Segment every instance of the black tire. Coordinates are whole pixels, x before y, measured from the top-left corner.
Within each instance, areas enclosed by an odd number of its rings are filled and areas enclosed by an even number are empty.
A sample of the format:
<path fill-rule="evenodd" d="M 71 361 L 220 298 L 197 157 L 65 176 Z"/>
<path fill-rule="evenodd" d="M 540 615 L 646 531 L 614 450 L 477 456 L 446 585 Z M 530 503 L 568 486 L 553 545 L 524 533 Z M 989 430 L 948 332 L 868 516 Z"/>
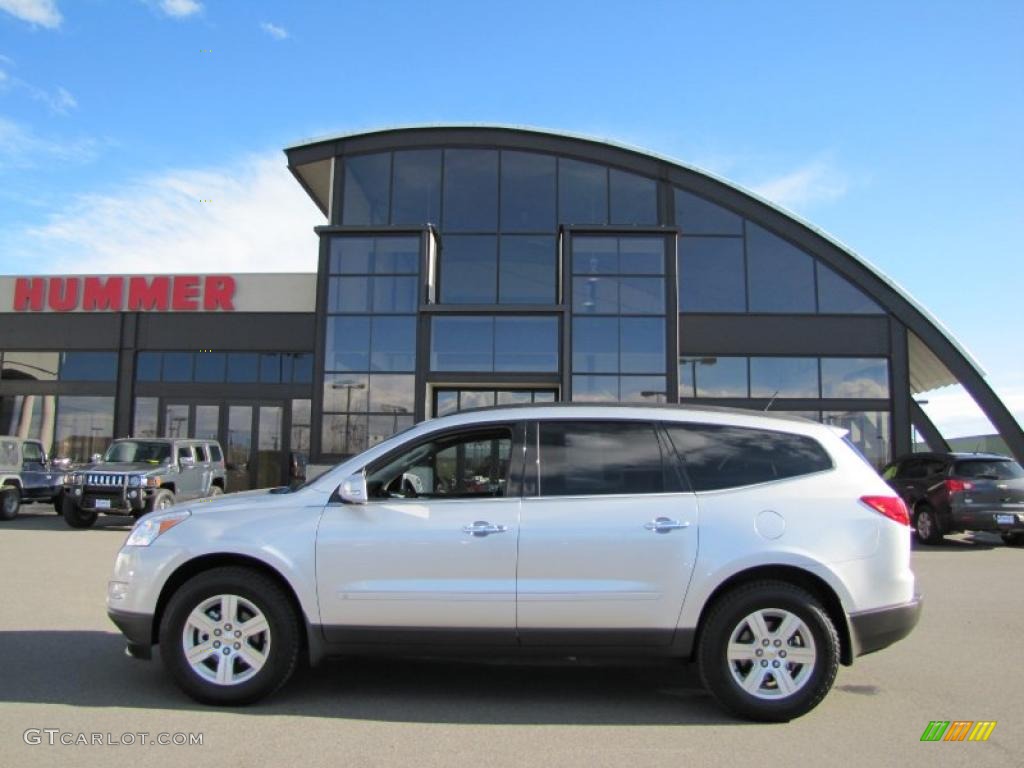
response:
<path fill-rule="evenodd" d="M 18 514 L 21 502 L 20 491 L 16 486 L 5 486 L 0 493 L 0 519 L 5 520 L 13 520 Z"/>
<path fill-rule="evenodd" d="M 93 527 L 99 514 L 94 510 L 84 510 L 69 497 L 64 497 L 62 505 L 62 515 L 65 521 L 71 528 L 82 529 Z"/>
<path fill-rule="evenodd" d="M 943 543 L 943 536 L 934 509 L 925 503 L 917 507 L 914 517 L 914 529 L 915 535 L 919 542 L 929 545 L 937 545 Z"/>
<path fill-rule="evenodd" d="M 168 508 L 174 505 L 175 501 L 174 493 L 166 489 L 158 489 L 153 495 L 146 505 L 146 512 L 160 511 Z"/>
<path fill-rule="evenodd" d="M 807 713 L 822 701 L 834 682 L 840 662 L 840 646 L 837 631 L 820 601 L 806 590 L 785 582 L 761 581 L 740 586 L 728 592 L 716 601 L 700 630 L 697 653 L 701 677 L 705 687 L 723 707 L 742 717 L 764 722 L 784 722 Z M 773 674 L 770 684 L 764 676 L 762 694 L 774 698 L 762 698 L 745 690 L 735 676 L 743 673 L 727 659 L 727 650 L 734 632 L 746 624 L 746 618 L 759 611 L 776 611 L 790 613 L 800 619 L 814 643 L 814 658 L 807 673 L 800 664 L 791 668 L 801 681 L 796 690 L 788 695 L 775 694 L 770 686 L 779 687 Z M 751 660 L 748 674 L 755 674 L 759 662 Z M 796 648 L 800 645 L 784 645 L 780 650 Z M 768 658 L 760 660 L 761 665 L 767 667 Z M 751 644 L 751 649 L 760 648 L 755 644 Z"/>
<path fill-rule="evenodd" d="M 165 665 L 180 688 L 192 698 L 203 703 L 218 705 L 243 705 L 252 703 L 273 693 L 288 681 L 297 665 L 301 644 L 299 619 L 288 596 L 276 582 L 257 571 L 242 567 L 223 567 L 201 573 L 185 583 L 171 597 L 160 626 L 160 652 Z M 238 596 L 256 607 L 266 617 L 269 635 L 269 646 L 263 666 L 249 679 L 229 685 L 207 680 L 194 670 L 186 658 L 184 634 L 189 615 L 206 600 L 222 594 Z M 223 663 L 215 653 L 207 661 L 218 666 Z"/>
<path fill-rule="evenodd" d="M 61 515 L 63 514 L 63 507 L 64 495 L 63 491 L 62 491 L 53 496 L 52 503 L 53 507 L 56 514 Z"/>
<path fill-rule="evenodd" d="M 1017 532 L 1002 532 L 1001 537 L 1004 543 L 1008 546 L 1019 546 L 1024 545 L 1024 534 Z"/>

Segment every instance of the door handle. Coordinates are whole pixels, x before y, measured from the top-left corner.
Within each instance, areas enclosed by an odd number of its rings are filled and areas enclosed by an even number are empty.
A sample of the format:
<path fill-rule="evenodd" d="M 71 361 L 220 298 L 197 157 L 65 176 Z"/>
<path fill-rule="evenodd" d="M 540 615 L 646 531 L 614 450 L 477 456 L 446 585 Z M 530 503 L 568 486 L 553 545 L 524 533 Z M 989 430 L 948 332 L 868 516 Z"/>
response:
<path fill-rule="evenodd" d="M 507 526 L 498 524 L 492 524 L 486 521 L 475 521 L 475 522 L 462 528 L 463 532 L 478 537 L 484 537 L 493 534 L 506 532 L 508 530 Z"/>
<path fill-rule="evenodd" d="M 659 517 L 654 520 L 643 525 L 646 530 L 653 531 L 657 533 L 668 533 L 673 530 L 688 528 L 691 523 L 672 520 L 666 517 Z"/>

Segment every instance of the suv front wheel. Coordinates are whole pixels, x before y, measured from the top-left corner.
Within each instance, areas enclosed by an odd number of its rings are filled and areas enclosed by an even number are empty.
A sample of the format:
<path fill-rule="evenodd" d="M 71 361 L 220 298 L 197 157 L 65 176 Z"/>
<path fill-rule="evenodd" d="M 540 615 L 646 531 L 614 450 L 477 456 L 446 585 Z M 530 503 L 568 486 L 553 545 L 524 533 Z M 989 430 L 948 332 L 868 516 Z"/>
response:
<path fill-rule="evenodd" d="M 70 527 L 80 529 L 88 528 L 94 525 L 99 514 L 94 510 L 87 510 L 82 508 L 74 502 L 72 498 L 65 496 L 62 502 L 62 515 L 65 521 Z"/>
<path fill-rule="evenodd" d="M 801 716 L 815 707 L 830 690 L 839 667 L 839 643 L 836 630 L 822 604 L 806 590 L 785 582 L 765 581 L 743 585 L 725 594 L 712 609 L 701 632 L 697 652 L 701 676 L 706 688 L 726 708 L 744 717 L 762 721 L 786 721 Z"/>

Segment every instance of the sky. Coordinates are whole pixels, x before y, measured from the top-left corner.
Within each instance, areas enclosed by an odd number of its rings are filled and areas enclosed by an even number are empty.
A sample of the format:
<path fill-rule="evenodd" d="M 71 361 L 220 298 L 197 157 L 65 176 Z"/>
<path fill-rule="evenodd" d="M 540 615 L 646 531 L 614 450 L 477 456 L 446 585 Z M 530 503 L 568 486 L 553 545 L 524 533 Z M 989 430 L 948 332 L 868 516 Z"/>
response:
<path fill-rule="evenodd" d="M 1024 268 L 1024 2 L 920 0 L 845 3 L 751 0 L 704 2 L 521 0 L 513 3 L 292 0 L 0 0 L 0 274 L 211 271 L 315 271 L 315 226 L 324 219 L 286 169 L 283 147 L 317 136 L 400 125 L 466 123 L 523 125 L 613 140 L 695 165 L 758 193 L 831 234 L 908 290 L 970 350 L 1019 421 L 1024 422 L 1024 361 L 1022 355 Z M 992 431 L 981 413 L 957 386 L 926 394 L 926 410 L 948 437 Z"/>

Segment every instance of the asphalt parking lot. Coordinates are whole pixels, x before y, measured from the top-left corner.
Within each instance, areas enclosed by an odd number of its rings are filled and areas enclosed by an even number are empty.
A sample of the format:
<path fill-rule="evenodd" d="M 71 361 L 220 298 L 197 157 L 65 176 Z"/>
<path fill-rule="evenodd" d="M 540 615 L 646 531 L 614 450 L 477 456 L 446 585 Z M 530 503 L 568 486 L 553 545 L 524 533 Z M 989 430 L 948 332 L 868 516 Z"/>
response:
<path fill-rule="evenodd" d="M 63 763 L 106 766 L 330 764 L 337 766 L 579 765 L 584 766 L 902 765 L 1007 766 L 1024 764 L 1021 579 L 1024 548 L 1007 548 L 996 537 L 960 535 L 940 547 L 916 548 L 913 562 L 927 603 L 920 626 L 906 641 L 841 670 L 835 687 L 823 704 L 805 718 L 783 725 L 754 725 L 723 715 L 701 689 L 694 669 L 683 666 L 523 666 L 415 661 L 338 661 L 302 674 L 268 703 L 245 709 L 221 710 L 195 705 L 172 685 L 157 662 L 138 662 L 124 656 L 122 639 L 104 615 L 104 595 L 111 563 L 131 520 L 106 517 L 91 531 L 72 531 L 51 511 L 29 509 L 0 528 L 0 766 L 30 766 Z M 203 745 L 49 745 L 44 731 L 38 744 L 26 744 L 27 729 L 54 729 L 74 735 L 99 733 L 124 742 L 125 733 L 202 733 Z M 987 743 L 920 743 L 929 720 L 995 720 L 998 724 Z"/>

